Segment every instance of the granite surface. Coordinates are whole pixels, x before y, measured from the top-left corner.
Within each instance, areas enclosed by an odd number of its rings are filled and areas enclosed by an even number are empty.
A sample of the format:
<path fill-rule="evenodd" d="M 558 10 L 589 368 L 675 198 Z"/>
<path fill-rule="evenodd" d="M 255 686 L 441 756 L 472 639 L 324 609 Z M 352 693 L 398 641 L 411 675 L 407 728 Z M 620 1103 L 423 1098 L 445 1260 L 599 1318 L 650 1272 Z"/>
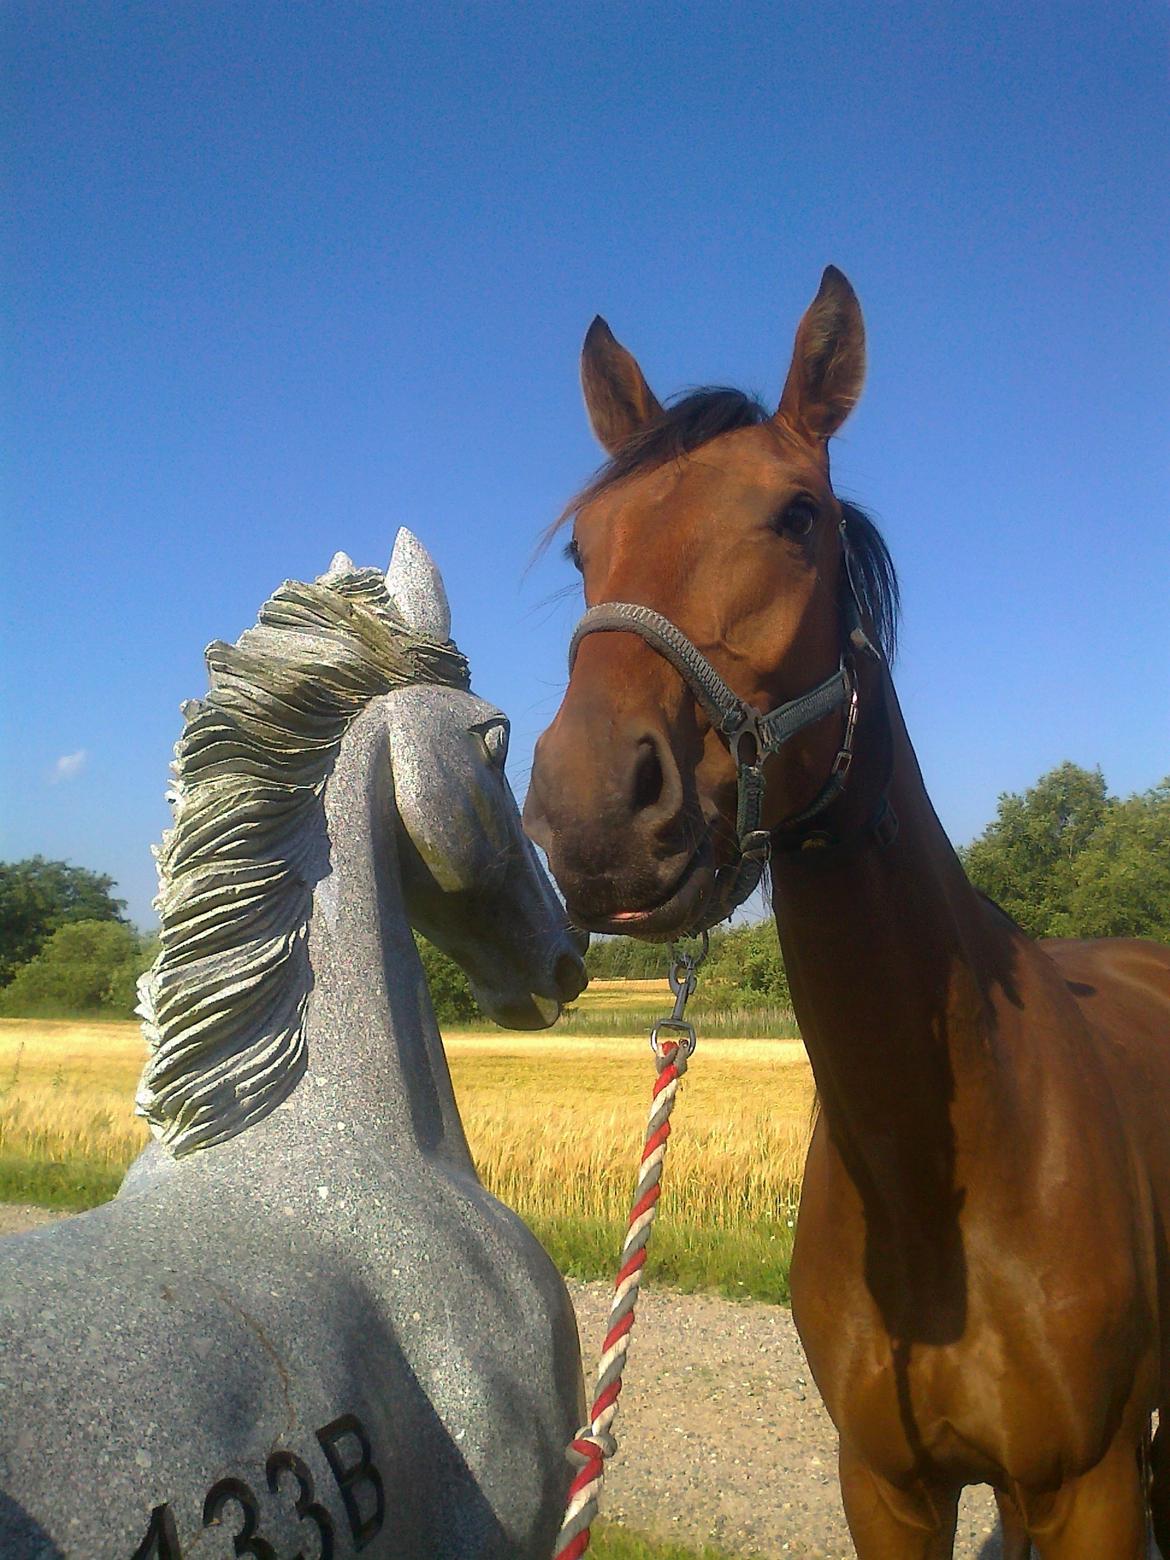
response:
<path fill-rule="evenodd" d="M 0 1556 L 106 1560 L 302 1556 L 548 1558 L 570 1476 L 563 1448 L 584 1415 L 577 1334 L 566 1288 L 536 1240 L 475 1178 L 409 922 L 420 919 L 492 974 L 484 997 L 520 1022 L 543 1023 L 584 981 L 579 950 L 524 840 L 500 765 L 476 734 L 502 715 L 458 689 L 409 688 L 375 699 L 347 732 L 323 800 L 328 856 L 316 887 L 307 937 L 313 989 L 305 1013 L 306 1072 L 286 1100 L 233 1138 L 177 1159 L 156 1143 L 113 1202 L 88 1214 L 0 1242 Z M 449 795 L 450 831 L 433 813 Z M 472 806 L 459 787 L 479 786 Z"/>

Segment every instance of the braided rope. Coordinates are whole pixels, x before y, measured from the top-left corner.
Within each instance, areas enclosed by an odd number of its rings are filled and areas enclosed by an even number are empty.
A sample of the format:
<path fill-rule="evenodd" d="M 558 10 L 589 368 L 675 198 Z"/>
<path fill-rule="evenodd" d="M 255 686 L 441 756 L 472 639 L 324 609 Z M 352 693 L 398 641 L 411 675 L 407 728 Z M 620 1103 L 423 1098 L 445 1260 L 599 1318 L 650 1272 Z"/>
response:
<path fill-rule="evenodd" d="M 566 1510 L 553 1560 L 579 1560 L 589 1547 L 591 1523 L 596 1519 L 606 1460 L 614 1454 L 617 1443 L 610 1429 L 617 1411 L 648 1242 L 657 1213 L 663 1164 L 679 1083 L 688 1066 L 688 1047 L 666 1039 L 654 1052 L 657 1071 L 637 1182 L 598 1369 L 594 1399 L 588 1423 L 571 1442 L 567 1456 L 578 1470 L 570 1487 Z"/>

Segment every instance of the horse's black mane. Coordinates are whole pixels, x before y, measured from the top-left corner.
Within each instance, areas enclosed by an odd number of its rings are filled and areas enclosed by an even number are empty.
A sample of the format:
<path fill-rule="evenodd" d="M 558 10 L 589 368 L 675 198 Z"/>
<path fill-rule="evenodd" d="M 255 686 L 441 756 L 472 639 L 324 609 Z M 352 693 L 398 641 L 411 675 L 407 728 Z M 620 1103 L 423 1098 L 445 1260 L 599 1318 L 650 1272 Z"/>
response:
<path fill-rule="evenodd" d="M 629 475 L 674 461 L 725 433 L 760 425 L 772 416 L 758 399 L 730 387 L 710 387 L 694 390 L 670 402 L 659 415 L 624 442 L 618 451 L 567 504 L 552 529 L 572 520 L 583 507 Z M 874 635 L 888 660 L 894 659 L 900 598 L 897 575 L 886 544 L 872 519 L 857 505 L 842 500 L 846 536 L 854 557 L 853 575 L 863 613 L 870 621 Z M 849 589 L 843 573 L 842 590 Z"/>

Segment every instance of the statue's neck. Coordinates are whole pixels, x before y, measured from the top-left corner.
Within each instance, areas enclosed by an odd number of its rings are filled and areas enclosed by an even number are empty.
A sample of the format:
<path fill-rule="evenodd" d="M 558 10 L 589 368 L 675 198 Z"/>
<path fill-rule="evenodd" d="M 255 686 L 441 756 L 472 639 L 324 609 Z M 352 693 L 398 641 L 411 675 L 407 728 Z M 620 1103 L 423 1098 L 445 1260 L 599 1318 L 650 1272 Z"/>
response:
<path fill-rule="evenodd" d="M 314 980 L 306 1012 L 307 1072 L 289 1104 L 295 1110 L 363 1124 L 363 1131 L 384 1131 L 391 1151 L 418 1150 L 450 1159 L 461 1168 L 470 1168 L 470 1160 L 425 979 L 403 904 L 396 834 L 397 815 L 385 722 L 375 705 L 356 720 L 343 741 L 324 798 L 328 861 L 315 890 L 309 932 L 309 960 Z"/>

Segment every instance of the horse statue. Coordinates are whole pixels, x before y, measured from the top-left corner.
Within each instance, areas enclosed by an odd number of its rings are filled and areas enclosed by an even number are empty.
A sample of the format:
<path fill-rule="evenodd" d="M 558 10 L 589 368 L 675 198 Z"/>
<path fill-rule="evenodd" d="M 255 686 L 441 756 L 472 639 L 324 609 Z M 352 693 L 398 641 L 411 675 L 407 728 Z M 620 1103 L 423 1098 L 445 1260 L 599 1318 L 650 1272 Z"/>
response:
<path fill-rule="evenodd" d="M 467 664 L 452 642 L 443 582 L 420 544 L 401 531 L 386 575 L 338 556 L 319 581 L 281 585 L 237 644 L 209 647 L 210 693 L 186 707 L 171 796 L 175 820 L 159 851 L 162 951 L 140 987 L 149 1055 L 137 1102 L 155 1137 L 112 1203 L 59 1225 L 0 1242 L 0 1555 L 107 1560 L 176 1560 L 198 1556 L 533 1557 L 550 1554 L 571 1473 L 563 1452 L 583 1413 L 576 1327 L 564 1284 L 532 1234 L 480 1186 L 461 1124 L 411 925 L 460 961 L 484 1010 L 512 1028 L 546 1027 L 585 983 L 581 949 L 521 827 L 504 771 L 509 724 L 499 710 L 469 693 Z"/>
<path fill-rule="evenodd" d="M 574 635 L 567 693 L 538 746 L 524 824 L 546 851 L 575 925 L 660 939 L 713 924 L 745 897 L 770 861 L 773 906 L 797 1015 L 821 1101 L 805 1173 L 791 1279 L 793 1316 L 840 1442 L 839 1475 L 846 1514 L 860 1560 L 935 1560 L 952 1554 L 960 1488 L 986 1482 L 997 1491 L 1007 1560 L 1131 1560 L 1146 1554 L 1148 1505 L 1163 1555 L 1170 1545 L 1170 948 L 1143 940 L 1034 942 L 970 884 L 929 802 L 889 675 L 898 592 L 891 558 L 870 519 L 832 492 L 827 446 L 862 390 L 865 342 L 860 308 L 846 277 L 831 267 L 802 321 L 777 411 L 732 390 L 702 390 L 663 408 L 633 358 L 599 318 L 586 336 L 581 372 L 591 424 L 611 459 L 564 512 L 589 608 Z"/>

